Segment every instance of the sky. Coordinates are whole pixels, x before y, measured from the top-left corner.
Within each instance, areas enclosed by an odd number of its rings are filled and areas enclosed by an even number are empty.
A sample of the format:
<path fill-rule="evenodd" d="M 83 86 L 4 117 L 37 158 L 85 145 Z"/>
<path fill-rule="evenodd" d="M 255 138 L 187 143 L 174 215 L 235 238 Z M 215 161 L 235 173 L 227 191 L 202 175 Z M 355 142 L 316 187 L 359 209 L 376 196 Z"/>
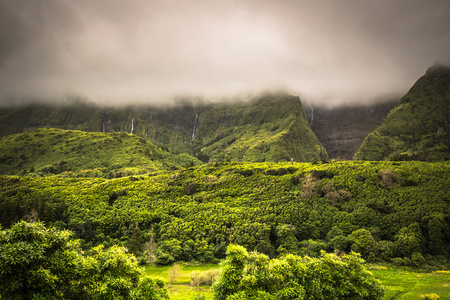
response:
<path fill-rule="evenodd" d="M 403 95 L 430 66 L 436 63 L 450 65 L 450 0 L 276 0 L 8 0 L 0 0 L 0 104 L 17 103 L 22 101 L 37 100 L 63 101 L 67 97 L 81 96 L 100 103 L 166 103 L 175 98 L 191 97 L 217 101 L 238 97 L 244 98 L 262 92 L 287 92 L 298 96 L 305 102 L 332 105 L 344 103 L 364 103 L 382 97 Z"/>

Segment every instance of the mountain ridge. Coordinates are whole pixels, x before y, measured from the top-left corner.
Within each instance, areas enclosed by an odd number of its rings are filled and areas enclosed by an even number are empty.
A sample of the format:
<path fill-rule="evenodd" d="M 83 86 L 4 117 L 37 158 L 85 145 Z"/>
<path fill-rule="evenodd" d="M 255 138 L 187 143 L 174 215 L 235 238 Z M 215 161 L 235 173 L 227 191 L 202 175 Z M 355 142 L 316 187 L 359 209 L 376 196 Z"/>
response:
<path fill-rule="evenodd" d="M 418 79 L 408 92 L 390 112 L 383 123 L 367 136 L 355 155 L 355 159 L 366 160 L 422 160 L 433 161 L 450 159 L 450 68 L 442 65 L 434 65 L 428 69 L 425 75 Z"/>
<path fill-rule="evenodd" d="M 1 136 L 42 127 L 53 127 L 94 132 L 125 132 L 135 134 L 159 146 L 176 154 L 185 153 L 196 156 L 205 162 L 214 160 L 283 161 L 309 161 L 327 159 L 326 151 L 311 130 L 307 121 L 307 117 L 299 97 L 282 94 L 268 94 L 246 102 L 224 103 L 194 103 L 184 102 L 174 107 L 162 107 L 138 105 L 133 106 L 102 108 L 92 103 L 85 103 L 54 106 L 33 104 L 19 109 L 12 110 L 3 109 L 0 113 L 0 124 L 4 125 L 0 131 Z"/>

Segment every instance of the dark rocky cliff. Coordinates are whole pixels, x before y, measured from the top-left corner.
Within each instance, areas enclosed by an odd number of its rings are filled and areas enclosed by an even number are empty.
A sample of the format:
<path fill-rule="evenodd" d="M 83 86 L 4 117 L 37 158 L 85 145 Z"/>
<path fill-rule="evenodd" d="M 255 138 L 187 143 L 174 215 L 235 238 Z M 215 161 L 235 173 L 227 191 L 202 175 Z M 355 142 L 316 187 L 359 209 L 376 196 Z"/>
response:
<path fill-rule="evenodd" d="M 311 128 L 325 148 L 330 159 L 338 159 L 351 160 L 367 135 L 380 125 L 391 109 L 395 107 L 397 100 L 392 100 L 365 106 L 343 106 L 330 109 L 328 108 L 312 106 L 306 107 L 308 118 Z"/>

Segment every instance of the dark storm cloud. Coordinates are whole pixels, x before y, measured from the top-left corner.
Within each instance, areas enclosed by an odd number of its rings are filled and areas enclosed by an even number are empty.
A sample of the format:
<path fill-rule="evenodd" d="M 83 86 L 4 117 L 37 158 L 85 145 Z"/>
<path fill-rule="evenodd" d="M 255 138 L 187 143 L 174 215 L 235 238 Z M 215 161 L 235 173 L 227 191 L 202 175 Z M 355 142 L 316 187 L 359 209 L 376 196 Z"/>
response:
<path fill-rule="evenodd" d="M 0 101 L 25 97 L 60 99 L 64 95 L 83 95 L 98 101 L 147 101 L 160 102 L 181 95 L 211 97 L 229 96 L 274 90 L 285 90 L 300 95 L 309 101 L 333 103 L 362 101 L 393 93 L 405 92 L 434 62 L 450 63 L 450 3 L 446 0 L 421 1 L 417 0 L 371 1 L 352 0 L 336 1 L 327 0 L 307 1 L 232 0 L 228 1 L 208 0 L 132 0 L 128 1 L 110 0 L 0 0 Z"/>

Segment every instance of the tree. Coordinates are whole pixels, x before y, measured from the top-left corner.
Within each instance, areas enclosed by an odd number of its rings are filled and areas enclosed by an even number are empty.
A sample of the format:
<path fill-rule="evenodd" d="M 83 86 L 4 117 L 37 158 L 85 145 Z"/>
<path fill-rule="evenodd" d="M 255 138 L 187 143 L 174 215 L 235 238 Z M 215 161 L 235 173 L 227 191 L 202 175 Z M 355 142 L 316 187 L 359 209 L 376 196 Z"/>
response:
<path fill-rule="evenodd" d="M 352 253 L 341 258 L 333 254 L 328 254 L 322 251 L 319 258 L 302 257 L 290 254 L 281 259 L 269 259 L 266 255 L 255 252 L 249 253 L 242 246 L 230 245 L 227 250 L 227 259 L 223 262 L 221 277 L 213 286 L 215 300 L 245 299 L 311 299 L 322 300 L 329 299 L 342 300 L 346 299 L 377 300 L 382 298 L 384 293 L 380 284 L 374 277 L 363 265 L 363 261 L 358 254 Z"/>
<path fill-rule="evenodd" d="M 420 227 L 418 223 L 411 223 L 408 227 L 404 227 L 399 231 L 395 237 L 395 244 L 397 248 L 397 254 L 401 257 L 410 257 L 414 252 L 422 253 L 425 242 L 425 239 L 423 235 Z"/>
<path fill-rule="evenodd" d="M 172 268 L 168 270 L 168 272 L 170 280 L 170 284 L 174 284 L 178 277 L 179 277 L 180 273 L 180 265 L 177 263 L 175 263 Z"/>
<path fill-rule="evenodd" d="M 138 266 L 136 258 L 132 254 L 127 254 L 125 248 L 117 246 L 106 249 L 101 245 L 90 250 L 86 253 L 82 251 L 78 240 L 71 239 L 72 233 L 68 231 L 63 231 L 53 228 L 47 228 L 41 223 L 29 223 L 22 221 L 7 230 L 0 231 L 0 295 L 7 298 L 18 299 L 29 299 L 39 297 L 45 299 L 143 299 L 148 295 L 153 295 L 153 299 L 167 299 L 167 292 L 162 281 L 146 277 Z"/>
<path fill-rule="evenodd" d="M 154 263 L 156 260 L 156 252 L 157 248 L 158 248 L 154 238 L 155 235 L 153 229 L 149 232 L 149 239 L 144 245 L 144 252 L 146 255 L 148 259 L 149 263 Z"/>
<path fill-rule="evenodd" d="M 141 235 L 141 231 L 138 225 L 137 223 L 131 231 L 131 234 L 130 239 L 128 244 L 129 244 L 128 248 L 130 252 L 136 255 L 141 249 L 141 242 L 142 238 Z"/>
<path fill-rule="evenodd" d="M 351 247 L 352 251 L 356 252 L 361 253 L 362 256 L 367 259 L 374 259 L 376 254 L 376 248 L 377 244 L 375 240 L 369 231 L 365 229 L 359 229 L 355 231 L 350 235 L 350 239 L 354 242 L 353 243 Z"/>

